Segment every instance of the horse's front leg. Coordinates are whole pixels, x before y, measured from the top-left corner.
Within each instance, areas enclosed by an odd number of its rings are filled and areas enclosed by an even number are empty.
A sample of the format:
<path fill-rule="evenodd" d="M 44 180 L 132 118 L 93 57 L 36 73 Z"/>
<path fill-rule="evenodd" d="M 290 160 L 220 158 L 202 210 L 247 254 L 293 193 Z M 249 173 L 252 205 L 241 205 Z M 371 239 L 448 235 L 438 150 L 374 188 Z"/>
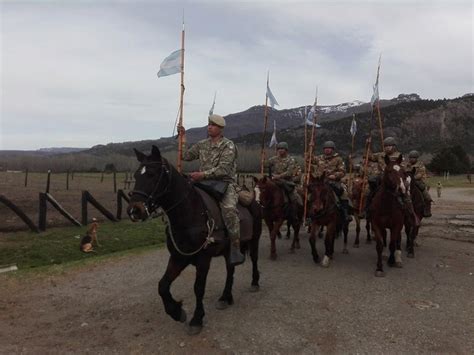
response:
<path fill-rule="evenodd" d="M 366 218 L 366 222 L 365 226 L 367 234 L 366 240 L 366 244 L 371 244 L 372 239 L 371 234 L 371 224 L 369 220 L 367 219 Z"/>
<path fill-rule="evenodd" d="M 277 258 L 276 247 L 276 243 L 275 241 L 277 236 L 284 221 L 283 219 L 279 220 L 278 220 L 273 223 L 273 229 L 270 234 L 271 244 L 271 253 L 270 257 L 273 261 L 274 260 Z"/>
<path fill-rule="evenodd" d="M 355 214 L 356 232 L 356 236 L 353 247 L 355 248 L 359 248 L 360 240 L 360 229 L 361 231 L 360 224 L 360 219 L 359 214 Z"/>
<path fill-rule="evenodd" d="M 232 290 L 233 284 L 235 267 L 229 264 L 229 253 L 225 253 L 226 267 L 227 272 L 225 286 L 222 294 L 217 303 L 216 308 L 222 310 L 227 308 L 234 303 L 232 294 Z"/>
<path fill-rule="evenodd" d="M 292 225 L 294 231 L 294 235 L 290 251 L 293 252 L 294 252 L 295 248 L 298 249 L 300 249 L 299 233 L 301 225 L 301 224 L 300 220 L 296 220 L 298 219 L 294 220 L 293 220 L 291 225 Z"/>
<path fill-rule="evenodd" d="M 349 227 L 349 223 L 351 222 L 344 222 L 343 227 L 344 241 L 343 254 L 349 254 L 349 252 L 347 246 L 348 235 Z"/>
<path fill-rule="evenodd" d="M 188 264 L 190 263 L 186 261 L 176 260 L 172 255 L 169 259 L 167 268 L 162 278 L 160 279 L 158 287 L 159 295 L 161 296 L 165 309 L 166 313 L 172 317 L 175 321 L 186 322 L 186 312 L 182 308 L 182 301 L 178 302 L 174 300 L 170 292 L 170 287 L 173 282 L 180 274 Z"/>
<path fill-rule="evenodd" d="M 332 259 L 334 252 L 334 245 L 336 234 L 337 226 L 337 222 L 333 222 L 328 225 L 327 228 L 325 239 L 325 254 L 321 263 L 322 267 L 328 267 L 330 263 L 330 259 Z"/>
<path fill-rule="evenodd" d="M 313 222 L 311 226 L 311 233 L 309 238 L 309 242 L 311 249 L 313 260 L 315 263 L 319 263 L 319 258 L 318 253 L 316 247 L 316 234 L 319 233 L 319 228 L 318 224 L 315 222 Z"/>
<path fill-rule="evenodd" d="M 383 244 L 383 240 L 382 231 L 379 227 L 375 226 L 372 226 L 374 233 L 374 237 L 376 242 L 377 262 L 376 267 L 375 276 L 380 277 L 386 276 L 383 269 L 382 254 L 384 248 Z"/>
<path fill-rule="evenodd" d="M 190 335 L 195 335 L 199 333 L 202 329 L 202 320 L 205 314 L 203 303 L 203 299 L 205 291 L 206 282 L 211 260 L 211 256 L 205 254 L 198 258 L 196 265 L 196 276 L 194 286 L 194 291 L 196 299 L 196 306 L 193 317 L 190 322 L 188 331 Z"/>
<path fill-rule="evenodd" d="M 259 289 L 259 282 L 260 274 L 258 268 L 258 262 L 259 242 L 259 238 L 254 236 L 250 242 L 249 240 L 249 252 L 252 263 L 252 281 L 250 289 L 250 292 L 257 292 Z"/>

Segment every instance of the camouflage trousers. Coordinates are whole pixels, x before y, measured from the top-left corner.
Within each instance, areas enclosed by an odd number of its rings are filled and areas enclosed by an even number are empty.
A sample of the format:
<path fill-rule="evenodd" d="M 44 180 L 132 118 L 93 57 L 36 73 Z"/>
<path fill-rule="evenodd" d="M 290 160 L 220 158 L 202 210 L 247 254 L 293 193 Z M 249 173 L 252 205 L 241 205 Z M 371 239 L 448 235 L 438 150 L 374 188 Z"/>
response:
<path fill-rule="evenodd" d="M 234 183 L 229 183 L 228 187 L 224 196 L 219 203 L 221 210 L 222 217 L 232 243 L 236 246 L 238 246 L 240 242 L 240 221 L 237 207 L 238 197 Z"/>

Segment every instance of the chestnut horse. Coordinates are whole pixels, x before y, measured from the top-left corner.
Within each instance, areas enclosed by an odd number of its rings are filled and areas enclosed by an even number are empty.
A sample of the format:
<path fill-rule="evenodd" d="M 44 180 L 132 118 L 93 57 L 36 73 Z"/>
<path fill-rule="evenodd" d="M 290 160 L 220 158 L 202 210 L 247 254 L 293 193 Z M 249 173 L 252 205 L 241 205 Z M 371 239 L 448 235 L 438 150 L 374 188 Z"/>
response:
<path fill-rule="evenodd" d="M 402 155 L 395 161 L 391 161 L 389 157 L 385 156 L 386 167 L 382 176 L 381 183 L 374 196 L 369 208 L 369 214 L 376 243 L 377 261 L 375 276 L 380 277 L 385 276 L 382 263 L 382 254 L 387 234 L 387 229 L 390 229 L 390 241 L 389 246 L 390 254 L 388 260 L 388 265 L 402 268 L 401 249 L 401 231 L 404 225 L 405 216 L 405 212 L 402 205 L 402 195 L 407 193 L 404 180 L 406 176 L 400 165 L 403 159 Z"/>
<path fill-rule="evenodd" d="M 266 176 L 260 179 L 254 178 L 255 184 L 258 191 L 259 201 L 262 207 L 263 215 L 264 220 L 269 230 L 271 243 L 270 257 L 273 261 L 277 258 L 276 245 L 275 241 L 279 233 L 281 227 L 286 219 L 288 222 L 288 228 L 292 227 L 294 231 L 293 241 L 291 245 L 290 252 L 294 252 L 295 248 L 300 250 L 299 232 L 303 217 L 303 209 L 299 206 L 290 206 L 291 202 L 285 203 L 284 190 L 276 184 L 273 180 Z M 295 207 L 297 211 L 294 211 Z"/>
<path fill-rule="evenodd" d="M 321 265 L 327 268 L 334 253 L 334 244 L 337 231 L 343 228 L 343 218 L 337 207 L 336 195 L 324 176 L 314 178 L 312 175 L 310 181 L 308 188 L 310 193 L 310 202 L 309 217 L 311 220 L 311 233 L 309 239 L 314 263 L 319 263 L 319 256 L 316 247 L 316 234 L 320 231 L 320 227 L 326 226 L 325 241 L 325 253 Z"/>
<path fill-rule="evenodd" d="M 153 146 L 151 154 L 148 156 L 136 150 L 135 152 L 140 165 L 134 175 L 135 181 L 134 189 L 130 193 L 130 203 L 127 211 L 132 221 L 145 220 L 160 206 L 166 214 L 169 221 L 167 228 L 167 247 L 170 253 L 167 269 L 159 282 L 159 293 L 162 299 L 166 313 L 176 321 L 185 322 L 186 318 L 186 313 L 183 309 L 181 301 L 176 301 L 170 292 L 170 288 L 172 283 L 189 264 L 196 266 L 196 276 L 194 286 L 196 305 L 188 330 L 189 334 L 197 334 L 202 330 L 204 313 L 203 301 L 207 277 L 212 257 L 224 256 L 226 260 L 227 275 L 224 289 L 217 305 L 218 309 L 223 309 L 233 304 L 232 288 L 233 282 L 234 266 L 229 265 L 229 253 L 230 243 L 228 238 L 213 241 L 214 230 L 212 226 L 217 219 L 213 218 L 208 211 L 203 199 L 190 179 L 180 174 L 161 154 L 157 147 Z M 258 252 L 258 246 L 261 233 L 261 210 L 254 199 L 249 208 L 250 214 L 253 220 L 251 228 L 251 240 L 241 243 L 241 252 L 249 251 L 252 264 L 252 274 L 251 291 L 258 291 L 259 287 Z"/>
<path fill-rule="evenodd" d="M 353 207 L 354 217 L 356 225 L 356 236 L 353 247 L 358 249 L 360 242 L 360 233 L 361 229 L 360 225 L 365 211 L 365 203 L 366 201 L 365 192 L 362 191 L 363 185 L 363 179 L 359 178 L 355 178 L 352 182 L 352 188 L 350 193 L 350 197 L 352 201 Z M 366 243 L 371 244 L 370 223 L 367 218 L 365 225 L 366 231 Z M 364 198 L 364 202 L 362 206 L 362 210 L 360 210 L 360 202 L 361 198 Z"/>

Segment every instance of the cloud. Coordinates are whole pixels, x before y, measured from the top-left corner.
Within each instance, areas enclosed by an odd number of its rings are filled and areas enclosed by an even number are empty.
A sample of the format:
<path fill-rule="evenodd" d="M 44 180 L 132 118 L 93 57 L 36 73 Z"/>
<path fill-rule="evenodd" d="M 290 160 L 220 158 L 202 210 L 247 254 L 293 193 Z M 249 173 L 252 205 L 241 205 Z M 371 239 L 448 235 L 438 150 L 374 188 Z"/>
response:
<path fill-rule="evenodd" d="M 171 135 L 179 103 L 179 75 L 157 78 L 156 73 L 162 60 L 180 46 L 181 16 L 184 6 L 186 22 L 185 103 L 184 112 L 186 127 L 204 126 L 214 93 L 217 89 L 216 113 L 227 114 L 265 103 L 266 72 L 270 69 L 270 85 L 282 109 L 313 103 L 316 84 L 319 88 L 319 104 L 335 104 L 356 99 L 370 101 L 378 57 L 382 53 L 380 92 L 383 99 L 403 93 L 415 92 L 426 98 L 454 97 L 473 91 L 472 3 L 465 1 L 427 1 L 265 2 L 141 2 L 137 4 L 127 2 L 103 3 L 2 3 L 2 93 L 0 149 L 25 149 L 64 145 L 87 147 L 95 144 L 155 138 Z"/>

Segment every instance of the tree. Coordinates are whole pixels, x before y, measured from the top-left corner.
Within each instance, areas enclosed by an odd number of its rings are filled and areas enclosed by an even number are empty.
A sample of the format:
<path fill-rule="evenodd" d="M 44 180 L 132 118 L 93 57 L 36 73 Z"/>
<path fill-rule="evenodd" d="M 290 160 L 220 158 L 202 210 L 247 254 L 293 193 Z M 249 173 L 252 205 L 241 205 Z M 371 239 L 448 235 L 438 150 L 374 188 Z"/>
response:
<path fill-rule="evenodd" d="M 467 154 L 464 149 L 459 145 L 450 147 L 446 147 L 442 149 L 434 156 L 431 162 L 427 166 L 429 170 L 439 173 L 446 171 L 448 171 L 454 174 L 459 174 L 469 172 L 471 168 L 470 160 Z"/>

